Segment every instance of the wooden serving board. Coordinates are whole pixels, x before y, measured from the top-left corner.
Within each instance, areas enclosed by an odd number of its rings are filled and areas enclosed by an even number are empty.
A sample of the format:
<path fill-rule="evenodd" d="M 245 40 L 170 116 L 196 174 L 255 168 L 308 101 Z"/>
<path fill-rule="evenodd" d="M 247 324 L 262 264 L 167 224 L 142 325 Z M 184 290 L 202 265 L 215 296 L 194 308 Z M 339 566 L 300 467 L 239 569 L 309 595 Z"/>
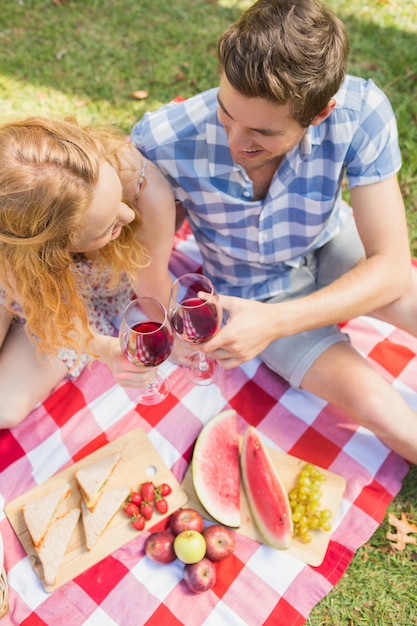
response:
<path fill-rule="evenodd" d="M 313 538 L 309 544 L 305 544 L 293 537 L 287 553 L 313 566 L 318 566 L 323 562 L 332 532 L 310 531 Z M 320 468 L 326 479 L 322 484 L 321 509 L 329 509 L 332 514 L 331 522 L 333 523 L 342 500 L 346 485 L 346 481 L 343 477 L 324 469 Z M 306 462 L 296 457 L 291 456 L 271 448 L 267 448 L 274 464 L 288 493 L 295 485 L 297 476 Z M 243 486 L 241 483 L 240 497 L 241 526 L 235 531 L 262 543 L 266 543 L 253 521 Z M 181 485 L 189 496 L 187 506 L 196 509 L 208 520 L 215 521 L 207 512 L 199 501 L 193 486 L 191 464 Z M 270 497 L 266 493 L 264 497 Z"/>
<path fill-rule="evenodd" d="M 42 496 L 68 481 L 73 491 L 60 510 L 60 514 L 80 504 L 81 497 L 75 481 L 75 472 L 80 468 L 118 451 L 123 455 L 106 485 L 106 489 L 126 484 L 136 491 L 142 481 L 152 480 L 156 485 L 166 482 L 172 487 L 172 493 L 167 497 L 168 511 L 164 516 L 155 511 L 152 518 L 146 525 L 147 530 L 168 516 L 187 502 L 187 496 L 158 453 L 142 428 L 136 428 L 118 439 L 108 444 L 7 504 L 5 508 L 5 512 L 43 585 L 48 592 L 53 591 L 82 573 L 125 544 L 138 536 L 138 531 L 131 526 L 130 519 L 120 510 L 102 536 L 90 551 L 86 549 L 82 523 L 80 518 L 61 566 L 58 572 L 57 581 L 54 586 L 47 586 L 44 580 L 42 568 L 25 524 L 22 512 L 22 505 Z"/>

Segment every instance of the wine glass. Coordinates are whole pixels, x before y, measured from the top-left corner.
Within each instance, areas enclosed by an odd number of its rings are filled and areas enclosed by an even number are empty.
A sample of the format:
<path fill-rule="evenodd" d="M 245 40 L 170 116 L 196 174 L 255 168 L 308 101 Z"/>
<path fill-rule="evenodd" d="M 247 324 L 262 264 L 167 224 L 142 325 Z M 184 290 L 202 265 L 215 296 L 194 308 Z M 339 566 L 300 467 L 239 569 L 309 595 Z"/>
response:
<path fill-rule="evenodd" d="M 173 346 L 173 334 L 167 312 L 162 303 L 152 297 L 141 297 L 132 300 L 126 308 L 122 318 L 119 334 L 120 345 L 123 353 L 127 359 L 136 365 L 155 368 L 170 356 Z M 139 401 L 143 404 L 152 405 L 160 402 L 166 398 L 169 392 L 169 383 L 166 377 L 155 371 L 155 376 L 149 384 L 144 388 Z"/>
<path fill-rule="evenodd" d="M 169 308 L 172 326 L 179 337 L 189 343 L 198 345 L 206 341 L 218 331 L 222 322 L 222 311 L 215 288 L 208 278 L 198 273 L 187 273 L 176 279 L 172 285 Z M 201 385 L 207 385 L 212 383 L 220 373 L 221 369 L 216 360 L 207 356 L 202 351 L 198 351 L 189 357 L 189 364 L 183 366 L 185 376 L 194 384 Z M 202 291 L 209 296 L 206 300 L 198 296 Z"/>

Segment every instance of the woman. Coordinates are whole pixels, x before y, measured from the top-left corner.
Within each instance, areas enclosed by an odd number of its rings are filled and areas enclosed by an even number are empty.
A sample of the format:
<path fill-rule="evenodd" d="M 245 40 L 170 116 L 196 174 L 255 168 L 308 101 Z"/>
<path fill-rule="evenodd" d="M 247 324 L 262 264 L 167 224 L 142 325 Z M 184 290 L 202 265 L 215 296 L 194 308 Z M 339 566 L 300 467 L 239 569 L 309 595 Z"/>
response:
<path fill-rule="evenodd" d="M 159 171 L 122 137 L 103 130 L 83 129 L 76 122 L 33 117 L 23 121 L 0 125 L 0 331 L 0 427 L 7 428 L 19 423 L 66 376 L 77 376 L 93 357 L 107 364 L 120 385 L 133 387 L 144 385 L 150 373 L 134 366 L 122 355 L 113 322 L 121 313 L 133 294 L 154 296 L 167 304 L 171 282 L 168 267 L 175 229 L 175 205 L 170 187 Z"/>

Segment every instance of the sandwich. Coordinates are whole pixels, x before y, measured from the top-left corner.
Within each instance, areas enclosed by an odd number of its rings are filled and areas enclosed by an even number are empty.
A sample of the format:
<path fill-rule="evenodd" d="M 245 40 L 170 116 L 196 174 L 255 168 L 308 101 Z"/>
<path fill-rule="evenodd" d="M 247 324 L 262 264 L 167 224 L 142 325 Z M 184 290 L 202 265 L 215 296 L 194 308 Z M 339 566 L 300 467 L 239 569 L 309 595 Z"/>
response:
<path fill-rule="evenodd" d="M 57 516 L 61 506 L 71 492 L 71 487 L 67 481 L 64 484 L 43 496 L 23 505 L 22 509 L 24 519 L 33 543 L 36 549 L 40 546 L 48 529 Z"/>
<path fill-rule="evenodd" d="M 117 465 L 120 461 L 122 457 L 121 453 L 117 452 L 81 468 L 76 472 L 75 477 L 81 494 L 85 504 L 90 511 L 94 510 L 103 492 L 104 487 L 112 474 Z"/>
<path fill-rule="evenodd" d="M 74 507 L 61 517 L 56 518 L 52 523 L 44 537 L 40 546 L 36 549 L 43 568 L 45 583 L 52 587 L 56 582 L 57 574 L 68 548 L 72 535 L 80 516 L 80 507 Z"/>
<path fill-rule="evenodd" d="M 91 550 L 98 540 L 102 535 L 118 512 L 120 511 L 131 490 L 128 485 L 124 485 L 103 491 L 93 511 L 90 510 L 83 499 L 81 501 L 82 521 L 85 537 L 87 550 Z"/>

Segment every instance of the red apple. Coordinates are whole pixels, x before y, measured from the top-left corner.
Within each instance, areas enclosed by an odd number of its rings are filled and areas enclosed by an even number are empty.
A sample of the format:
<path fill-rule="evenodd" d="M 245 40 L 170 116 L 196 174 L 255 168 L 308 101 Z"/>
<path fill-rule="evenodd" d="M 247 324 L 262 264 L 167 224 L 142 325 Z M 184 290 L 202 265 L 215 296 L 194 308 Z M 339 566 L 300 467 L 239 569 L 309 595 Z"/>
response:
<path fill-rule="evenodd" d="M 205 591 L 213 587 L 216 581 L 216 568 L 214 563 L 205 557 L 196 563 L 185 565 L 184 572 L 184 580 L 191 591 L 198 593 Z"/>
<path fill-rule="evenodd" d="M 196 510 L 189 508 L 185 508 L 176 510 L 173 514 L 170 521 L 170 529 L 175 536 L 186 530 L 193 530 L 202 533 L 204 529 L 204 521 L 201 515 Z"/>
<path fill-rule="evenodd" d="M 147 538 L 145 542 L 145 553 L 151 560 L 163 563 L 170 563 L 176 559 L 176 555 L 173 547 L 175 536 L 169 531 L 162 530 L 151 533 Z"/>
<path fill-rule="evenodd" d="M 218 561 L 222 560 L 231 554 L 232 554 L 235 548 L 235 536 L 233 531 L 220 525 L 212 524 L 214 525 L 209 526 L 203 531 L 203 535 L 206 541 L 206 557 L 213 561 Z"/>

